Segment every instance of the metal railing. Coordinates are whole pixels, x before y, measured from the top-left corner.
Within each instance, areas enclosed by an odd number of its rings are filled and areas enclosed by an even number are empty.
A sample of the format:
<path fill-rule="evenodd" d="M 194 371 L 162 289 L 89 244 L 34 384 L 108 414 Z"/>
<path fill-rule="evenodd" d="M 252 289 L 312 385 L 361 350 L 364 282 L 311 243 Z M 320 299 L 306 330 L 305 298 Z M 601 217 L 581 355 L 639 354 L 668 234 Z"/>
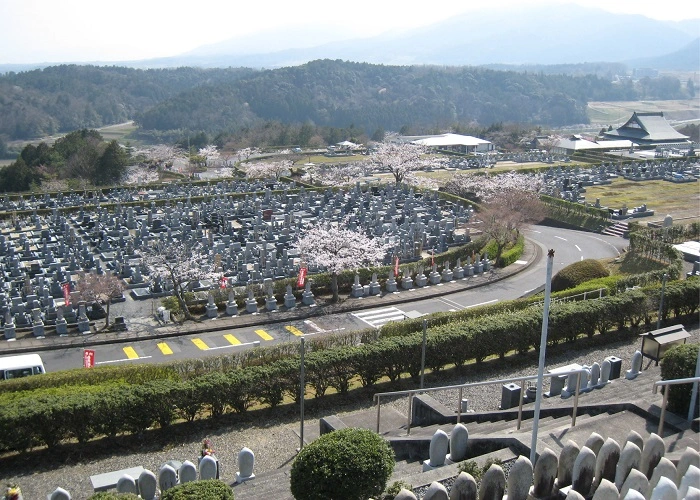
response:
<path fill-rule="evenodd" d="M 665 418 L 666 409 L 668 400 L 668 396 L 670 392 L 670 386 L 683 384 L 700 382 L 700 377 L 668 380 L 655 381 L 653 387 L 653 393 L 656 394 L 659 387 L 667 387 L 667 389 L 663 391 L 663 400 L 659 420 L 659 424 L 657 432 L 658 436 L 662 436 Z M 691 406 L 690 411 L 694 410 Z"/>
<path fill-rule="evenodd" d="M 481 386 L 490 385 L 500 385 L 510 383 L 520 382 L 521 389 L 519 397 L 517 425 L 517 430 L 520 429 L 522 421 L 522 412 L 524 395 L 526 390 L 525 385 L 527 381 L 537 380 L 537 375 L 526 376 L 456 385 L 419 389 L 377 393 L 373 395 L 377 406 L 377 417 L 376 432 L 379 434 L 381 414 L 381 398 L 408 395 L 407 435 L 410 435 L 413 407 L 413 399 L 416 394 L 452 390 L 458 390 L 457 407 L 457 423 L 460 423 L 461 419 L 462 410 L 461 406 L 464 389 Z M 571 427 L 575 427 L 581 383 L 581 375 L 585 373 L 587 377 L 589 369 L 585 368 L 581 368 L 561 373 L 547 373 L 544 377 L 568 377 L 571 375 L 576 375 L 576 388 L 574 392 L 574 400 Z"/>
<path fill-rule="evenodd" d="M 591 290 L 587 291 L 574 295 L 562 297 L 551 297 L 551 304 L 557 303 L 573 301 L 577 300 L 582 297 L 581 301 L 582 300 L 597 300 L 602 298 L 607 295 L 607 288 L 598 288 L 600 289 Z M 543 300 L 534 302 L 530 305 L 541 307 L 544 302 Z"/>

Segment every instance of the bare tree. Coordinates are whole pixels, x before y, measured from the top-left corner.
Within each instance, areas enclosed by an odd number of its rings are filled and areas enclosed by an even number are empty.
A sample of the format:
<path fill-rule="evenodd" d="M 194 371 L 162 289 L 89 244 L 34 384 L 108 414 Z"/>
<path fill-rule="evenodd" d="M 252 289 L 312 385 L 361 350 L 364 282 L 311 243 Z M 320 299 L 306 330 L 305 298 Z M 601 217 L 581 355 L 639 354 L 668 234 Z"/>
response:
<path fill-rule="evenodd" d="M 109 325 L 111 298 L 120 297 L 126 287 L 122 280 L 116 276 L 108 273 L 100 274 L 96 272 L 81 272 L 79 276 L 77 287 L 80 292 L 82 299 L 88 302 L 98 302 L 106 304 L 106 309 L 105 330 Z"/>

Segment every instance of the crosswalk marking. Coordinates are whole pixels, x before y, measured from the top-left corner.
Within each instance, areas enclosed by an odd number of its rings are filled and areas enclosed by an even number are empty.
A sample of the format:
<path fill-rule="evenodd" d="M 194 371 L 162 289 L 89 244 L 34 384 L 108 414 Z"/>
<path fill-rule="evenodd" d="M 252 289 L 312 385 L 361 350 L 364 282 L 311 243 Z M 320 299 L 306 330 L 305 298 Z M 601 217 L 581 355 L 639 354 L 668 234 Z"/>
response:
<path fill-rule="evenodd" d="M 210 348 L 209 347 L 205 342 L 198 338 L 194 338 L 190 340 L 200 349 L 203 350 L 207 350 Z"/>
<path fill-rule="evenodd" d="M 157 346 L 161 352 L 165 355 L 169 355 L 173 354 L 173 352 L 171 348 L 164 342 L 160 343 L 158 343 Z"/>
<path fill-rule="evenodd" d="M 289 326 L 285 326 L 285 329 L 289 331 L 291 333 L 296 336 L 303 336 L 303 332 L 302 332 L 294 326 L 288 325 Z"/>
<path fill-rule="evenodd" d="M 235 345 L 240 345 L 241 343 L 236 337 L 231 334 L 227 334 L 223 336 L 230 344 Z"/>
<path fill-rule="evenodd" d="M 379 328 L 390 321 L 400 321 L 405 319 L 406 317 L 405 313 L 396 307 L 390 307 L 386 308 L 378 309 L 357 313 L 353 313 L 351 314 L 364 322 L 375 328 Z"/>
<path fill-rule="evenodd" d="M 317 324 L 310 320 L 304 320 L 304 323 L 309 327 L 313 329 L 317 332 L 323 332 L 324 330 L 317 325 Z"/>
<path fill-rule="evenodd" d="M 259 329 L 254 331 L 256 332 L 255 333 L 264 340 L 269 341 L 269 340 L 273 340 L 273 337 L 268 334 L 265 330 Z"/>
<path fill-rule="evenodd" d="M 128 359 L 137 359 L 140 357 L 139 356 L 136 352 L 133 347 L 124 347 L 123 350 L 126 355 Z"/>

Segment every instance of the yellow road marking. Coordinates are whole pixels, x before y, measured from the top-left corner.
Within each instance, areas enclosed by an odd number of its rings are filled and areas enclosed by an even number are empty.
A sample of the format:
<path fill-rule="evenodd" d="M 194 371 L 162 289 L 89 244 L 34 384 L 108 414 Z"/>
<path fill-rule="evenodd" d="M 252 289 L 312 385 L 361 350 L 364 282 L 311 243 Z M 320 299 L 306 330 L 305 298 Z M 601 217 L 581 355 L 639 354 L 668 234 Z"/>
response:
<path fill-rule="evenodd" d="M 209 348 L 209 346 L 199 338 L 193 338 L 195 339 L 191 339 L 191 340 L 199 349 L 204 350 L 208 350 Z"/>
<path fill-rule="evenodd" d="M 304 334 L 300 330 L 293 326 L 289 325 L 290 326 L 285 326 L 285 330 L 286 329 L 291 333 L 296 336 L 301 336 Z"/>
<path fill-rule="evenodd" d="M 268 334 L 265 330 L 259 329 L 260 330 L 255 330 L 255 333 L 259 336 L 264 340 L 269 341 L 269 340 L 273 340 L 273 337 Z"/>
<path fill-rule="evenodd" d="M 168 347 L 167 343 L 162 342 L 164 343 L 158 343 L 157 345 L 161 352 L 165 355 L 169 355 L 173 354 L 173 352 L 169 346 Z"/>
<path fill-rule="evenodd" d="M 129 359 L 137 359 L 140 357 L 139 356 L 136 352 L 133 347 L 124 347 L 123 350 L 128 358 Z"/>
<path fill-rule="evenodd" d="M 235 345 L 240 345 L 241 343 L 236 337 L 231 334 L 226 334 L 224 336 L 230 344 Z"/>

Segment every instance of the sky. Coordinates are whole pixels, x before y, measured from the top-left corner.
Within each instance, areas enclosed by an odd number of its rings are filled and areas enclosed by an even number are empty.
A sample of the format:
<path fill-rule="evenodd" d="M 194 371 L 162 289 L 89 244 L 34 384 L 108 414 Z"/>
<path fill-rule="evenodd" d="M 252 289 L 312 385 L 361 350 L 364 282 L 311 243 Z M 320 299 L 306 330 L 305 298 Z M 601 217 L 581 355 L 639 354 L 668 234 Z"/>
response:
<path fill-rule="evenodd" d="M 114 2 L 99 0 L 0 0 L 0 64 L 29 64 L 51 62 L 119 62 L 180 55 L 203 45 L 257 34 L 272 38 L 276 30 L 314 25 L 314 36 L 318 42 L 369 36 L 427 25 L 476 9 L 501 9 L 551 3 L 575 3 L 616 13 L 640 14 L 654 19 L 667 20 L 700 19 L 700 2 L 689 0 L 534 0 L 490 0 L 486 2 L 467 0 L 354 0 L 346 3 L 323 0 L 167 0 L 121 0 Z"/>

